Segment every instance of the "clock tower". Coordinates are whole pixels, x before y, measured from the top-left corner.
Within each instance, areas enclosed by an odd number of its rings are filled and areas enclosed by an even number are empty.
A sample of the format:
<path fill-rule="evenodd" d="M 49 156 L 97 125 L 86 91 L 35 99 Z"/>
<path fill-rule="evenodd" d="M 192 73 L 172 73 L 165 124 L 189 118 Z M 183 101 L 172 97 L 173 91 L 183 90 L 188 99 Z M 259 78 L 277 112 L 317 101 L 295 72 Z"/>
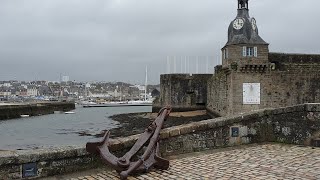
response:
<path fill-rule="evenodd" d="M 268 52 L 269 54 L 268 45 L 259 35 L 257 24 L 255 18 L 249 16 L 249 0 L 238 0 L 238 4 L 237 15 L 235 19 L 230 23 L 228 30 L 228 41 L 222 49 L 222 62 L 223 68 L 231 68 L 235 70 L 245 70 L 249 68 L 249 66 L 251 71 L 253 67 L 258 68 L 260 70 L 266 68 L 268 63 Z"/>

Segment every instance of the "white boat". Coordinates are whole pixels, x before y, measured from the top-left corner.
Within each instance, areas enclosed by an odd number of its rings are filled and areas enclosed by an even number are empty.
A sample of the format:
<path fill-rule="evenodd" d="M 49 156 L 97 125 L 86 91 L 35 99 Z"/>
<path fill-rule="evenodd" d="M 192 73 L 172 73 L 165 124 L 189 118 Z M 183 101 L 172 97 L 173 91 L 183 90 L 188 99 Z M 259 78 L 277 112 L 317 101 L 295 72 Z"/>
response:
<path fill-rule="evenodd" d="M 30 115 L 20 115 L 21 119 L 22 118 L 30 117 Z"/>
<path fill-rule="evenodd" d="M 126 102 L 113 102 L 97 104 L 89 104 L 83 105 L 84 108 L 95 107 L 115 107 L 132 106 L 152 106 L 152 101 L 128 101 Z"/>
<path fill-rule="evenodd" d="M 153 102 L 148 100 L 143 100 L 145 101 L 139 100 L 137 101 L 128 101 L 128 104 L 145 104 L 152 105 Z"/>
<path fill-rule="evenodd" d="M 97 103 L 90 101 L 81 101 L 80 104 L 83 105 L 93 104 L 97 104 Z"/>
<path fill-rule="evenodd" d="M 67 112 L 63 112 L 66 114 L 75 114 L 75 112 L 71 111 Z"/>

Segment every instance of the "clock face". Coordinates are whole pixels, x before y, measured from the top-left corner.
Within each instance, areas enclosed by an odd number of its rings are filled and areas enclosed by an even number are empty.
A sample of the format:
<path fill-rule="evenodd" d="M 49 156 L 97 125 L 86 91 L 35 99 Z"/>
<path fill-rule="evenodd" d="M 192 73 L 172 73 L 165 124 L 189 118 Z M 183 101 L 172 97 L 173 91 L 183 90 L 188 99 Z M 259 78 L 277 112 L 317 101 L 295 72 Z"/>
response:
<path fill-rule="evenodd" d="M 236 18 L 238 19 L 234 20 L 233 24 L 233 28 L 237 30 L 239 30 L 243 27 L 244 23 L 244 20 L 241 18 Z"/>
<path fill-rule="evenodd" d="M 253 18 L 252 17 L 251 23 L 253 30 L 256 30 L 257 28 L 256 24 L 256 20 Z"/>

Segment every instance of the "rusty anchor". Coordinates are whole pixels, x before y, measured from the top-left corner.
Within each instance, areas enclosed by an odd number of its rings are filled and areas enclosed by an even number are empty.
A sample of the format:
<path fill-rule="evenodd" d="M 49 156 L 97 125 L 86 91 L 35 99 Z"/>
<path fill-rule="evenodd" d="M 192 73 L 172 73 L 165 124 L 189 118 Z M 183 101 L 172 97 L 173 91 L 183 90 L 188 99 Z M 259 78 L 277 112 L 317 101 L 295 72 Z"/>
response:
<path fill-rule="evenodd" d="M 168 117 L 171 111 L 171 107 L 165 107 L 159 111 L 157 118 L 147 127 L 143 134 L 141 134 L 139 138 L 130 150 L 123 156 L 119 158 L 112 154 L 109 150 L 109 141 L 110 131 L 106 132 L 102 141 L 100 142 L 90 142 L 86 144 L 86 148 L 87 152 L 94 154 L 100 155 L 104 163 L 108 164 L 120 174 L 120 179 L 125 180 L 131 173 L 142 172 L 146 172 L 153 167 L 159 169 L 163 169 L 165 170 L 169 168 L 169 161 L 161 157 L 160 158 L 159 145 L 159 138 L 160 132 L 163 127 L 164 122 Z M 138 153 L 144 146 L 148 141 L 149 143 L 144 153 L 139 157 L 137 161 L 131 162 L 132 157 Z"/>

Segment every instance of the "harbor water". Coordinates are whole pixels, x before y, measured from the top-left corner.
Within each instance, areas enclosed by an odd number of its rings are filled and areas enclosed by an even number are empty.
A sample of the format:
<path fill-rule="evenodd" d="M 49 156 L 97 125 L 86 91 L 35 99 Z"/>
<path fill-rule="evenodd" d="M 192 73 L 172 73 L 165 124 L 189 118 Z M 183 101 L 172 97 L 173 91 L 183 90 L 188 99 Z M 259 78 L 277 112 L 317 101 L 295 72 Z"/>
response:
<path fill-rule="evenodd" d="M 143 106 L 141 107 L 116 107 L 94 108 L 86 108 L 78 107 L 74 110 L 75 114 L 71 114 L 57 113 L 48 115 L 0 121 L 0 150 L 32 149 L 57 147 L 66 146 L 74 146 L 84 145 L 89 141 L 94 141 L 100 139 L 93 136 L 88 136 L 88 134 L 92 134 L 92 135 L 100 133 L 104 130 L 109 130 L 113 128 L 122 127 L 118 122 L 111 119 L 109 117 L 116 114 L 142 112 L 151 112 L 151 106 Z"/>

